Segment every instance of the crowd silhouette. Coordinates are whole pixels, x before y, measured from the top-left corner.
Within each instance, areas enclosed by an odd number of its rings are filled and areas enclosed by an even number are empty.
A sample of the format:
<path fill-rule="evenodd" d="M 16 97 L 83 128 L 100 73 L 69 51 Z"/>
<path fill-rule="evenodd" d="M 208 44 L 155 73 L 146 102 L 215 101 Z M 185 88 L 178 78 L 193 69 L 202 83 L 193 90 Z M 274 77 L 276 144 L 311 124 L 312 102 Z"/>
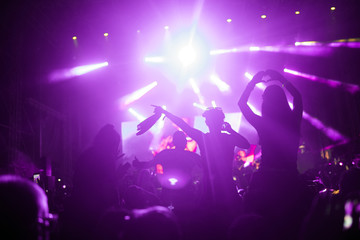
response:
<path fill-rule="evenodd" d="M 13 175 L 0 175 L 0 239 L 81 239 L 138 240 L 163 239 L 185 240 L 206 239 L 250 240 L 263 239 L 359 239 L 360 235 L 359 217 L 360 213 L 360 169 L 353 166 L 343 174 L 338 184 L 339 189 L 319 188 L 309 183 L 308 179 L 297 171 L 297 158 L 299 146 L 301 121 L 303 108 L 301 94 L 292 84 L 279 73 L 273 70 L 259 71 L 247 85 L 238 102 L 239 107 L 245 118 L 257 131 L 261 148 L 261 156 L 258 167 L 252 167 L 251 178 L 245 189 L 239 189 L 234 180 L 234 152 L 236 147 L 246 151 L 250 148 L 250 144 L 246 138 L 234 130 L 229 123 L 225 122 L 225 116 L 221 108 L 209 108 L 202 114 L 210 132 L 205 133 L 189 125 L 181 118 L 158 106 L 154 107 L 154 115 L 141 125 L 141 134 L 147 131 L 163 115 L 180 128 L 172 136 L 174 148 L 164 150 L 145 163 L 135 159 L 131 162 L 124 161 L 123 154 L 119 152 L 120 136 L 113 125 L 107 124 L 97 134 L 91 147 L 82 153 L 74 167 L 73 186 L 70 196 L 64 201 L 64 209 L 56 213 L 59 217 L 55 230 L 50 228 L 50 217 L 46 193 L 40 186 L 32 181 Z M 247 104 L 254 87 L 262 81 L 268 84 L 263 93 L 261 116 L 256 115 Z M 185 150 L 188 137 L 197 142 L 200 154 Z M 286 90 L 292 97 L 292 104 L 287 103 Z"/>

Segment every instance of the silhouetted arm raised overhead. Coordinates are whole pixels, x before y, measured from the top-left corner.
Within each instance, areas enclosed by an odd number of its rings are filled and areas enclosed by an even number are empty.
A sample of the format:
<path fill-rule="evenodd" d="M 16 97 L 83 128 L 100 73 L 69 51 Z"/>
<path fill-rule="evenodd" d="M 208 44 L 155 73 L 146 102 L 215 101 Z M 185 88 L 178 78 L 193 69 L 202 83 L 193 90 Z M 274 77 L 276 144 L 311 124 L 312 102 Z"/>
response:
<path fill-rule="evenodd" d="M 163 108 L 159 106 L 155 106 L 154 113 L 163 113 L 167 117 L 175 124 L 185 132 L 186 134 L 197 142 L 199 142 L 202 138 L 203 133 L 199 130 L 194 128 L 189 125 L 182 119 L 163 109 Z"/>
<path fill-rule="evenodd" d="M 292 83 L 288 81 L 285 77 L 276 71 L 272 70 L 267 70 L 266 73 L 268 75 L 274 80 L 279 80 L 288 91 L 293 97 L 293 111 L 296 116 L 300 118 L 302 117 L 303 108 L 302 99 L 300 92 L 294 87 Z"/>
<path fill-rule="evenodd" d="M 255 114 L 251 109 L 247 103 L 250 95 L 257 83 L 264 81 L 262 79 L 265 74 L 265 71 L 261 71 L 256 74 L 248 84 L 245 89 L 238 103 L 238 105 L 241 111 L 247 120 L 251 125 L 255 126 L 261 118 L 261 117 Z"/>

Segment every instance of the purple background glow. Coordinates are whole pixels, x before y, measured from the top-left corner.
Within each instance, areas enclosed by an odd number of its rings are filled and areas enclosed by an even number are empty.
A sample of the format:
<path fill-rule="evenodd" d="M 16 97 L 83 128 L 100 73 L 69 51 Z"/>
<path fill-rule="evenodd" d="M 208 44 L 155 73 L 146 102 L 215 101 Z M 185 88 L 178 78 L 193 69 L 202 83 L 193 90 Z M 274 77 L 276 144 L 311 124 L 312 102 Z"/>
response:
<path fill-rule="evenodd" d="M 247 71 L 254 75 L 258 70 L 274 69 L 282 72 L 285 67 L 324 80 L 336 80 L 344 86 L 359 86 L 360 32 L 358 25 L 359 4 L 355 1 L 336 2 L 336 11 L 331 11 L 328 1 L 303 2 L 281 1 L 237 1 L 233 0 L 215 1 L 147 1 L 143 0 L 125 1 L 65 0 L 56 2 L 42 0 L 33 2 L 9 3 L 2 8 L 2 40 L 2 80 L 0 113 L 1 137 L 14 136 L 5 143 L 21 149 L 33 158 L 48 154 L 56 159 L 73 158 L 88 145 L 99 128 L 106 123 L 114 123 L 121 132 L 121 122 L 140 121 L 129 111 L 129 107 L 144 117 L 151 116 L 153 108 L 149 105 L 165 105 L 169 111 L 179 116 L 193 118 L 201 115 L 203 110 L 194 107 L 194 103 L 210 107 L 213 101 L 227 113 L 239 112 L 237 102 L 248 80 L 244 75 Z M 340 88 L 330 87 L 322 81 L 308 81 L 305 76 L 284 74 L 302 93 L 305 111 L 310 116 L 350 140 L 358 138 L 360 131 L 359 90 L 352 94 Z M 307 121 L 303 121 L 301 137 L 314 151 L 335 143 L 340 139 L 333 139 Z M 196 54 L 197 68 L 179 65 L 178 52 L 183 45 L 192 45 Z M 82 74 L 66 75 L 68 70 L 87 65 L 108 62 L 108 66 Z M 255 89 L 251 101 L 254 108 L 261 110 L 261 89 Z M 248 129 L 246 120 L 242 119 L 241 134 L 256 143 Z M 132 94 L 154 82 L 158 84 L 141 96 Z M 64 74 L 69 78 L 60 82 L 60 77 L 50 84 L 53 73 Z M 54 149 L 54 144 L 49 143 L 54 139 L 59 142 L 61 149 Z M 151 61 L 151 57 L 161 57 L 162 61 Z M 18 129 L 18 135 L 10 133 L 10 129 Z M 293 9 L 298 9 L 301 14 L 295 14 Z M 192 80 L 198 88 L 195 92 Z"/>

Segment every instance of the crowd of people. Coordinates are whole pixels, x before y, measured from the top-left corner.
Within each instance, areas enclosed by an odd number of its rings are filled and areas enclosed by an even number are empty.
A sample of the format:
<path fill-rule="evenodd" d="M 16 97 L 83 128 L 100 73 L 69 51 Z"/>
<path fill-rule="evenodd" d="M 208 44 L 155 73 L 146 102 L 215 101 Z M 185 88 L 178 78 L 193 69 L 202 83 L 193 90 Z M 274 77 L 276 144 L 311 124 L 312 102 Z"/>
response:
<path fill-rule="evenodd" d="M 56 226 L 52 226 L 53 215 L 49 213 L 47 197 L 44 191 L 35 183 L 25 179 L 11 175 L 0 176 L 0 239 L 99 239 L 120 240 L 181 239 L 185 240 L 206 239 L 250 240 L 263 239 L 360 239 L 360 169 L 353 167 L 345 171 L 339 182 L 338 191 L 320 189 L 309 184 L 306 178 L 297 171 L 297 158 L 300 136 L 300 128 L 303 110 L 301 95 L 291 83 L 276 71 L 268 70 L 257 73 L 247 85 L 238 103 L 240 109 L 246 119 L 257 131 L 262 153 L 260 167 L 252 172 L 248 186 L 240 191 L 233 178 L 234 147 L 246 150 L 250 148 L 250 144 L 246 138 L 233 130 L 230 124 L 224 121 L 225 116 L 221 108 L 209 108 L 202 114 L 210 132 L 205 133 L 188 125 L 183 119 L 159 107 L 155 107 L 155 122 L 162 114 L 180 128 L 173 136 L 174 149 L 167 149 L 159 153 L 150 162 L 121 162 L 122 156 L 119 152 L 120 136 L 112 125 L 105 125 L 95 137 L 93 145 L 81 155 L 75 166 L 72 192 L 64 203 L 64 209 L 57 213 L 58 219 Z M 264 91 L 261 117 L 254 113 L 247 103 L 253 89 L 260 82 L 270 82 Z M 187 135 L 199 145 L 200 154 L 185 151 Z M 293 96 L 292 107 L 289 106 L 285 91 Z M 279 81 L 280 85 L 271 83 Z"/>

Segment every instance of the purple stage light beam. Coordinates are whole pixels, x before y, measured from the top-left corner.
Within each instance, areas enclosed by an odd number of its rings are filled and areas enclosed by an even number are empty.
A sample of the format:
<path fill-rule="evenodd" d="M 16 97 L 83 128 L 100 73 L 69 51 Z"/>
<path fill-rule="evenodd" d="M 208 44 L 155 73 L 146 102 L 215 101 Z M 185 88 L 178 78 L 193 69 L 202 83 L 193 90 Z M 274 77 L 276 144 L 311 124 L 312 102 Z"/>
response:
<path fill-rule="evenodd" d="M 134 102 L 138 100 L 151 90 L 159 84 L 155 81 L 150 84 L 142 88 L 137 90 L 132 93 L 125 96 L 121 99 L 121 109 L 125 108 L 125 107 Z"/>
<path fill-rule="evenodd" d="M 230 87 L 227 83 L 220 79 L 218 75 L 214 74 L 213 73 L 210 77 L 211 83 L 212 83 L 222 92 L 228 92 L 230 91 Z"/>
<path fill-rule="evenodd" d="M 313 81 L 325 84 L 330 87 L 335 88 L 341 88 L 353 94 L 359 91 L 360 91 L 360 87 L 358 85 L 340 82 L 341 81 L 331 79 L 327 79 L 305 73 L 300 72 L 290 69 L 284 68 L 283 72 L 297 76 Z"/>
<path fill-rule="evenodd" d="M 315 56 L 321 56 L 325 57 L 330 55 L 334 51 L 331 47 L 324 45 L 314 41 L 307 42 L 296 42 L 295 45 L 289 45 L 267 46 L 243 46 L 226 49 L 218 49 L 210 51 L 210 55 L 217 55 L 233 53 L 252 52 L 256 52 L 261 51 L 265 52 L 284 53 L 296 55 Z"/>
<path fill-rule="evenodd" d="M 193 105 L 193 106 L 205 111 L 207 108 L 207 107 L 198 103 L 194 102 Z"/>
<path fill-rule="evenodd" d="M 129 108 L 128 110 L 139 122 L 140 120 L 140 122 L 145 120 L 146 119 L 145 116 L 142 115 L 132 108 Z"/>
<path fill-rule="evenodd" d="M 69 69 L 58 70 L 51 73 L 49 78 L 50 82 L 57 82 L 68 79 L 88 73 L 98 69 L 101 68 L 105 67 L 109 65 L 108 62 L 104 62 L 100 63 L 88 65 L 85 65 L 76 67 Z"/>
<path fill-rule="evenodd" d="M 204 97 L 203 97 L 197 84 L 193 78 L 190 78 L 189 81 L 192 88 L 192 89 L 197 96 L 199 100 L 200 103 L 203 104 L 204 104 L 205 100 L 204 102 Z"/>

